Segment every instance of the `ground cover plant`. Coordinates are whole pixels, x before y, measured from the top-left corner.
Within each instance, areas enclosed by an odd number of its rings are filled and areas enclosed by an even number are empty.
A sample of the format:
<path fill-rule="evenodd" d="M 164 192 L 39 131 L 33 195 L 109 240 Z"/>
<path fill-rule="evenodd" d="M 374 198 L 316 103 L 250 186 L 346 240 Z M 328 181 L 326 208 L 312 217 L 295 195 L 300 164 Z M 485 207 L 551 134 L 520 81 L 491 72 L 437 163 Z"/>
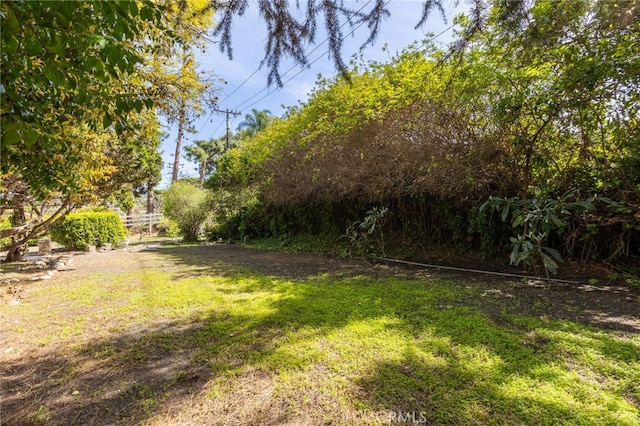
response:
<path fill-rule="evenodd" d="M 4 293 L 0 310 L 2 318 L 2 422 L 8 424 L 205 424 L 209 425 L 316 424 L 586 424 L 636 425 L 640 420 L 640 306 L 634 289 L 582 286 L 565 287 L 521 281 L 488 281 L 469 276 L 448 276 L 305 254 L 288 254 L 223 245 L 206 246 L 165 246 L 141 250 L 75 255 L 78 270 L 63 272 L 47 283 L 25 283 L 26 296 L 16 305 Z"/>

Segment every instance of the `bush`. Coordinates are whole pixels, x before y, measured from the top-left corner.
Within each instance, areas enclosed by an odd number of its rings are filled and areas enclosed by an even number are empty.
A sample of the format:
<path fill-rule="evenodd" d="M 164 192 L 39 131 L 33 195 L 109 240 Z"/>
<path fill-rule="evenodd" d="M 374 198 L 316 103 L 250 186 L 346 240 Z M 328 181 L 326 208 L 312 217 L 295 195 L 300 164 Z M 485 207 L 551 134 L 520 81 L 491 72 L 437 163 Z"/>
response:
<path fill-rule="evenodd" d="M 173 220 L 169 219 L 165 217 L 158 225 L 158 228 L 163 230 L 159 233 L 166 237 L 173 238 L 180 236 L 180 229 L 177 223 Z"/>
<path fill-rule="evenodd" d="M 0 216 L 0 230 L 4 230 L 12 228 L 10 216 Z M 10 243 L 11 242 L 11 238 L 7 237 L 8 238 L 0 238 L 0 247 Z"/>
<path fill-rule="evenodd" d="M 206 191 L 188 182 L 182 181 L 178 181 L 171 185 L 164 195 L 163 200 L 163 208 L 165 216 L 177 223 L 185 241 L 197 241 L 201 226 L 205 221 L 209 215 L 209 208 Z"/>
<path fill-rule="evenodd" d="M 53 240 L 71 249 L 84 249 L 90 245 L 100 246 L 106 243 L 116 244 L 126 237 L 126 230 L 122 224 L 120 218 L 115 212 L 109 211 L 83 211 L 69 214 L 62 220 L 56 224 L 52 228 L 50 233 Z"/>

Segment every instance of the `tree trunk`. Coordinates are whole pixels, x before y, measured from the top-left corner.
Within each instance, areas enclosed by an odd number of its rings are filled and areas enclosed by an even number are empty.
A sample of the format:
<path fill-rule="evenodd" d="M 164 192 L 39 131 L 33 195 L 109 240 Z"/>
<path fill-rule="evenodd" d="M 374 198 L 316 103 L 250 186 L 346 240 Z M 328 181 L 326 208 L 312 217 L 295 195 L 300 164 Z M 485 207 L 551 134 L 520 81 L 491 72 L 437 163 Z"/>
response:
<path fill-rule="evenodd" d="M 184 94 L 180 96 L 180 105 L 178 113 L 178 131 L 174 158 L 172 178 L 172 183 L 176 182 L 178 179 L 180 160 L 181 148 L 187 117 L 187 108 L 185 96 Z M 188 59 L 187 52 L 187 47 L 183 45 L 182 66 L 182 73 L 184 73 L 187 66 Z"/>
<path fill-rule="evenodd" d="M 205 164 L 204 162 L 200 164 L 199 173 L 199 181 L 201 188 L 204 184 L 205 174 Z"/>
<path fill-rule="evenodd" d="M 186 118 L 185 102 L 182 98 L 179 112 L 178 125 L 178 133 L 176 142 L 176 146 L 174 158 L 172 178 L 172 183 L 175 183 L 178 179 L 179 168 L 180 160 L 181 146 L 184 133 L 184 126 Z"/>
<path fill-rule="evenodd" d="M 150 181 L 149 183 L 148 181 L 147 188 L 147 206 L 146 213 L 149 214 L 153 214 L 154 212 L 154 197 L 153 186 Z"/>
<path fill-rule="evenodd" d="M 17 262 L 22 260 L 25 253 L 27 249 L 27 243 L 25 243 L 20 245 L 12 247 L 8 252 L 4 261 L 6 263 Z"/>
<path fill-rule="evenodd" d="M 27 242 L 10 248 L 5 259 L 6 263 L 21 261 L 27 249 Z M 22 199 L 19 199 L 16 206 L 13 210 L 13 215 L 11 221 L 12 226 L 17 227 L 26 224 L 26 218 L 24 206 L 22 203 Z M 18 242 L 28 234 L 20 232 L 19 233 L 11 237 L 12 243 Z"/>

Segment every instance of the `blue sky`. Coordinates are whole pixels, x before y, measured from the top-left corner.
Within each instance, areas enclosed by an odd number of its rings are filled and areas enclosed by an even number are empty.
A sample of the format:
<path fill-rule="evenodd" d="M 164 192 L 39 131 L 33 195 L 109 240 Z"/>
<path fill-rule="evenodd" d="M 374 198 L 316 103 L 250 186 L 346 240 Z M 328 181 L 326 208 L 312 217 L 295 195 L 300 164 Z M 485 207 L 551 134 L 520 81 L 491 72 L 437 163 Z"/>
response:
<path fill-rule="evenodd" d="M 319 31 L 316 37 L 316 44 L 308 47 L 308 60 L 314 63 L 308 68 L 303 68 L 288 60 L 283 60 L 280 70 L 285 86 L 280 89 L 274 85 L 267 87 L 267 68 L 258 69 L 263 58 L 266 39 L 266 29 L 259 17 L 257 3 L 253 1 L 243 17 L 236 18 L 232 35 L 233 59 L 229 60 L 226 54 L 220 52 L 217 45 L 211 45 L 206 53 L 198 57 L 201 70 L 212 72 L 227 83 L 221 86 L 218 109 L 238 110 L 242 114 L 231 121 L 232 132 L 251 109 L 267 109 L 277 116 L 283 115 L 286 106 L 291 106 L 306 101 L 319 73 L 327 77 L 335 75 L 336 71 L 332 60 L 328 58 L 326 36 L 319 20 Z M 452 31 L 451 26 L 454 15 L 463 9 L 447 9 L 448 23 L 444 22 L 439 13 L 435 12 L 421 28 L 415 29 L 422 11 L 422 1 L 391 0 L 387 6 L 391 14 L 383 23 L 381 30 L 374 44 L 366 46 L 363 51 L 363 59 L 384 62 L 416 40 L 423 40 L 431 34 L 442 34 L 435 40 L 444 46 L 452 41 Z M 193 123 L 197 134 L 187 134 L 183 146 L 197 139 L 206 139 L 224 136 L 226 128 L 224 115 L 207 110 Z M 343 27 L 343 58 L 347 63 L 352 55 L 357 54 L 368 36 L 368 28 L 364 25 L 351 33 L 347 33 L 348 26 Z M 175 147 L 176 128 L 165 129 L 169 133 L 161 147 L 165 164 L 161 189 L 170 183 L 171 169 Z M 182 158 L 181 177 L 197 177 L 197 166 Z M 369 11 L 367 0 L 347 2 L 354 10 L 364 6 Z"/>

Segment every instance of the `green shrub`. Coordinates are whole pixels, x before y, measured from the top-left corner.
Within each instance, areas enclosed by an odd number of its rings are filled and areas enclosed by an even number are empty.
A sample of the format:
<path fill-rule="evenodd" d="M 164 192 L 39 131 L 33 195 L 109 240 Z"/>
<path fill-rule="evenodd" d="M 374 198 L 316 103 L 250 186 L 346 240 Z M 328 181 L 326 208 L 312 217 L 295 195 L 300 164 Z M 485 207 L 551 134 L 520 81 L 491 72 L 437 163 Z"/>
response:
<path fill-rule="evenodd" d="M 174 221 L 165 217 L 159 224 L 158 227 L 164 231 L 160 232 L 165 236 L 170 238 L 174 238 L 180 236 L 180 229 L 177 222 Z"/>
<path fill-rule="evenodd" d="M 11 221 L 9 216 L 1 216 L 0 219 L 0 230 L 4 230 L 12 228 Z M 0 238 L 0 247 L 1 247 L 11 242 L 11 238 L 7 237 L 8 238 Z"/>
<path fill-rule="evenodd" d="M 83 211 L 69 214 L 52 228 L 50 233 L 53 240 L 71 249 L 83 249 L 90 245 L 100 246 L 106 243 L 115 244 L 126 237 L 126 230 L 122 224 L 120 218 L 115 212 L 109 211 Z"/>
<path fill-rule="evenodd" d="M 198 236 L 202 225 L 206 220 L 209 215 L 210 211 L 207 198 L 207 192 L 203 189 L 186 181 L 179 181 L 172 184 L 164 194 L 163 201 L 163 210 L 166 217 L 176 222 L 183 236 L 184 241 L 194 242 L 198 240 Z"/>

